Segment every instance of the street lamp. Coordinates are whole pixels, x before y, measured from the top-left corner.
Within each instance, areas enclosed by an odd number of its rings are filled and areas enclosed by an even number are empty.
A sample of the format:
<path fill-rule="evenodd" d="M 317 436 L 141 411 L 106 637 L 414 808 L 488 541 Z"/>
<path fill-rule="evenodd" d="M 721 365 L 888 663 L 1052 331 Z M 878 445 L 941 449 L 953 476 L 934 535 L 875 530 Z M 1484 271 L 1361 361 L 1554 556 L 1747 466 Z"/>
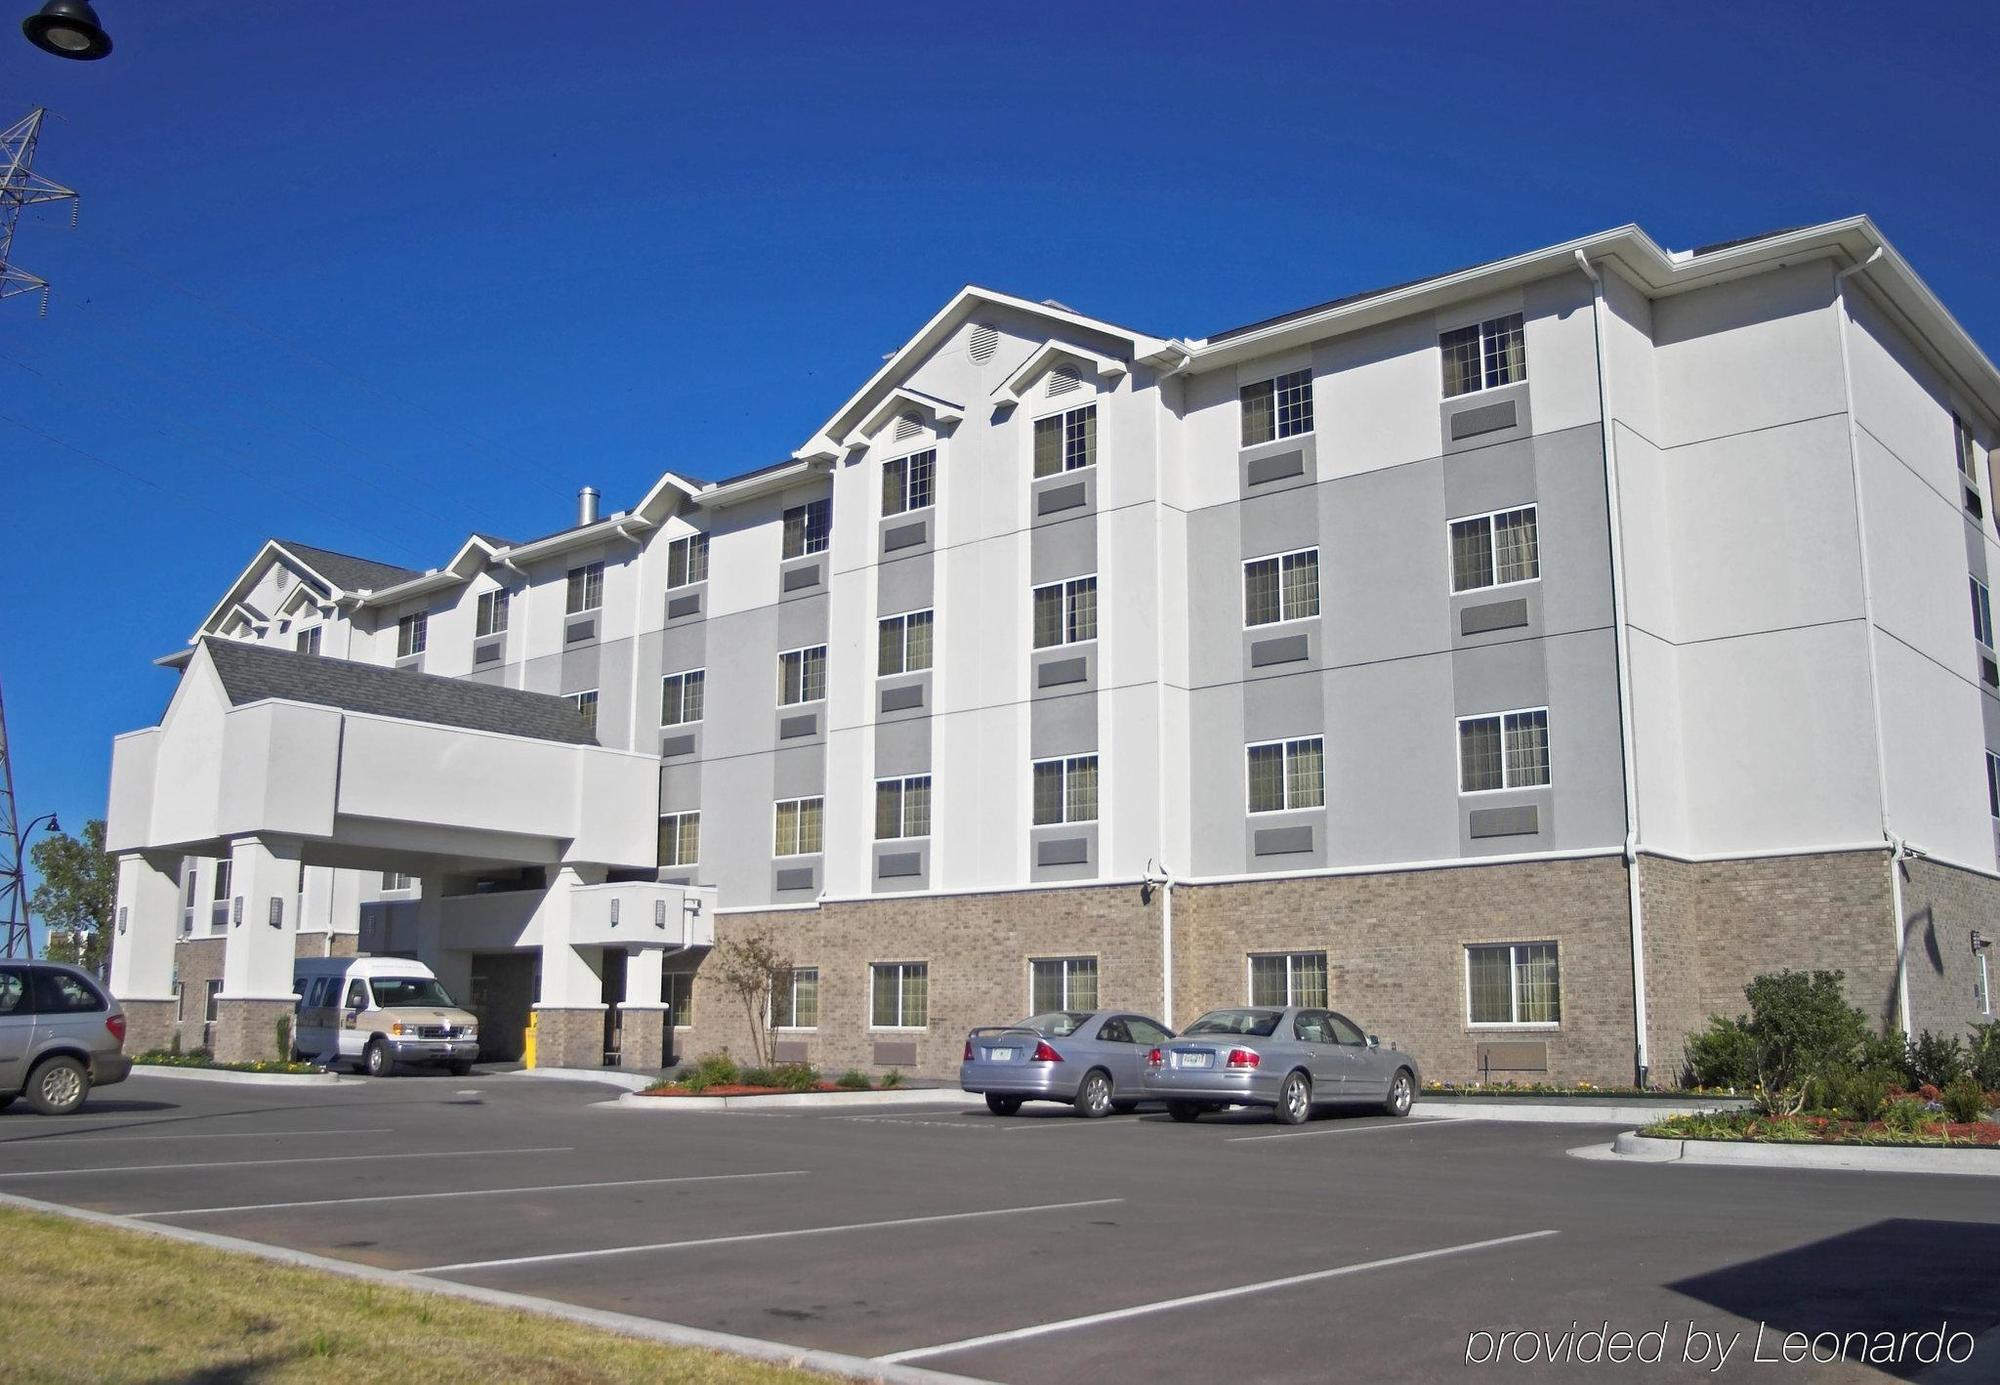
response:
<path fill-rule="evenodd" d="M 29 41 L 46 52 L 62 58 L 84 61 L 100 59 L 112 52 L 112 42 L 88 0 L 48 0 L 39 12 L 22 21 L 22 29 Z"/>
<path fill-rule="evenodd" d="M 50 831 L 58 834 L 62 832 L 57 814 L 52 812 L 30 820 L 21 830 L 19 835 L 24 842 L 37 827 L 45 823 Z"/>

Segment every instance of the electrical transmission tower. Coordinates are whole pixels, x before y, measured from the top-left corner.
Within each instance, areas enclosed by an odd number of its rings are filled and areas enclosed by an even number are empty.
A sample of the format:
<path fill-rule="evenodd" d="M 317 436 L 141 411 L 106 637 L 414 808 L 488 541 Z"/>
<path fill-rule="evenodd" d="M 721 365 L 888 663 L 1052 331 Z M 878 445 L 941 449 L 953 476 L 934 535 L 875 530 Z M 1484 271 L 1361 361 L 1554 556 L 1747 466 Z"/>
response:
<path fill-rule="evenodd" d="M 32 165 L 46 109 L 38 107 L 0 134 L 0 299 L 36 292 L 42 295 L 41 313 L 46 316 L 50 290 L 47 281 L 18 267 L 11 258 L 14 235 L 22 210 L 31 205 L 67 201 L 71 203 L 73 228 L 81 202 L 76 192 L 34 172 Z"/>
<path fill-rule="evenodd" d="M 5 720 L 4 699 L 0 697 L 0 927 L 4 927 L 4 950 L 0 950 L 0 958 L 32 957 L 25 879 L 24 848 L 14 795 L 10 753 Z"/>

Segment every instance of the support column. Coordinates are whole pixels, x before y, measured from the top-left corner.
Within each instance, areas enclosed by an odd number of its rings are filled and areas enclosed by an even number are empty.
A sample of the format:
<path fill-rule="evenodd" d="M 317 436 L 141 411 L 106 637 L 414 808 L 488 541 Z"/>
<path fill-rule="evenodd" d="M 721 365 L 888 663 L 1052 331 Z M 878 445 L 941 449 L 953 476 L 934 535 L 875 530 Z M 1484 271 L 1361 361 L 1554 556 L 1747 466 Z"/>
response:
<path fill-rule="evenodd" d="M 537 999 L 537 1066 L 595 1068 L 603 1066 L 605 1006 L 602 999 L 601 947 L 576 947 L 571 941 L 574 902 L 571 891 L 581 885 L 602 883 L 606 874 L 604 867 L 567 865 L 558 868 L 534 915 L 534 926 L 542 945 L 540 993 Z"/>
<path fill-rule="evenodd" d="M 278 1020 L 292 1014 L 298 1001 L 293 990 L 301 845 L 295 839 L 249 836 L 234 839 L 223 977 L 214 1030 L 214 1054 L 221 1063 L 281 1058 L 276 1029 Z"/>
<path fill-rule="evenodd" d="M 416 946 L 419 960 L 429 967 L 456 1003 L 463 1006 L 468 1003 L 471 991 L 471 953 L 465 950 L 447 947 L 443 932 L 445 901 L 445 876 L 427 873 L 416 881 L 420 894 L 417 901 Z"/>
<path fill-rule="evenodd" d="M 123 853 L 117 859 L 116 890 L 111 939 L 111 989 L 125 1010 L 128 1026 L 126 1049 L 134 1054 L 168 1046 L 173 1028 L 176 998 L 174 988 L 175 952 L 181 908 L 178 857 L 165 853 Z"/>
<path fill-rule="evenodd" d="M 665 1006 L 663 996 L 663 966 L 665 950 L 661 945 L 634 949 L 628 957 L 626 976 L 626 999 L 621 1004 L 621 1066 L 651 1071 L 663 1068 L 665 1059 Z"/>

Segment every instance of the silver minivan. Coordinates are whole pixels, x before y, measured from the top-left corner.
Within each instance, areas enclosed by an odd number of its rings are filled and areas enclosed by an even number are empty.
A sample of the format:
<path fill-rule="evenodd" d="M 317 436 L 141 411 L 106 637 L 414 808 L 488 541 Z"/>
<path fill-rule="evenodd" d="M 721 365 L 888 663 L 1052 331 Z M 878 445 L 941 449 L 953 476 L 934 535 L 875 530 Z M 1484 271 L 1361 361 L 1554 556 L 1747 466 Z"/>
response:
<path fill-rule="evenodd" d="M 0 961 L 0 1110 L 22 1096 L 34 1110 L 47 1115 L 69 1115 L 81 1107 L 92 1088 L 124 1081 L 133 1064 L 122 1050 L 127 1024 L 121 1007 L 86 971 L 54 962 Z"/>

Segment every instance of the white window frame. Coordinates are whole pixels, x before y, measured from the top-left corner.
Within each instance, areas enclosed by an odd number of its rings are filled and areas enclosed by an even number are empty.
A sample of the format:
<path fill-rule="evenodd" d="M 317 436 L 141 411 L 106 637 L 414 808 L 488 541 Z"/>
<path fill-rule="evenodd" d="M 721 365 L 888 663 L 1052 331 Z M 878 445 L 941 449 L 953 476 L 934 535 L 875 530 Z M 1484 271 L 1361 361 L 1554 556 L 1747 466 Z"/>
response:
<path fill-rule="evenodd" d="M 767 999 L 767 1026 L 775 1032 L 790 1033 L 817 1033 L 820 1004 L 818 989 L 821 969 L 816 965 L 806 966 L 794 966 L 788 971 L 786 988 L 790 1015 L 796 1020 L 798 1013 L 797 984 L 800 973 L 809 973 L 813 976 L 815 999 L 814 1024 L 777 1024 L 776 987 Z"/>
<path fill-rule="evenodd" d="M 1255 380 L 1238 383 L 1239 425 L 1239 450 L 1270 445 L 1296 437 L 1308 436 L 1315 432 L 1317 418 L 1316 377 L 1309 363 L 1292 370 L 1280 372 Z M 1271 391 L 1271 419 L 1273 432 L 1271 437 L 1255 441 L 1244 440 L 1243 425 L 1246 420 L 1244 393 L 1260 386 L 1269 386 Z M 1280 385 L 1304 376 L 1305 426 L 1285 431 L 1280 398 L 1282 390 L 1293 389 L 1296 385 Z"/>
<path fill-rule="evenodd" d="M 1313 546 L 1244 559 L 1241 566 L 1242 588 L 1242 617 L 1244 630 L 1267 630 L 1277 626 L 1320 619 L 1324 608 L 1323 592 L 1320 581 L 1319 546 Z M 1273 621 L 1252 622 L 1250 618 L 1248 583 L 1248 570 L 1251 566 L 1275 561 L 1278 565 L 1279 617 Z M 1285 560 L 1311 556 L 1315 577 L 1315 611 L 1298 615 L 1285 615 Z"/>
<path fill-rule="evenodd" d="M 699 725 L 703 721 L 705 713 L 705 668 L 696 668 L 663 675 L 661 682 L 661 727 L 673 727 Z M 698 679 L 703 689 L 701 712 L 690 718 L 685 715 L 687 703 L 687 683 L 689 679 Z M 683 716 L 679 720 L 667 721 L 666 714 L 667 686 L 676 683 L 680 684 L 680 704 Z"/>
<path fill-rule="evenodd" d="M 1544 938 L 1511 943 L 1491 943 L 1469 942 L 1461 945 L 1465 1025 L 1467 1029 L 1484 1031 L 1505 1030 L 1552 1032 L 1562 1029 L 1562 1018 L 1552 1021 L 1475 1021 L 1472 1017 L 1470 979 L 1470 955 L 1474 949 L 1503 948 L 1508 950 L 1510 988 L 1510 1013 L 1518 1016 L 1520 1012 L 1522 965 L 1518 953 L 1521 948 L 1547 946 L 1555 949 L 1557 966 L 1556 1000 L 1559 1016 L 1563 1010 L 1562 963 L 1559 940 Z"/>
<path fill-rule="evenodd" d="M 1029 794 L 1030 822 L 1033 829 L 1096 822 L 1101 818 L 1104 779 L 1099 751 L 1074 755 L 1046 757 L 1031 760 Z M 1034 798 L 1035 770 L 1041 766 L 1051 764 L 1062 765 L 1063 771 L 1062 818 L 1049 822 L 1034 822 L 1035 803 Z M 1071 799 L 1070 777 L 1076 767 L 1085 761 L 1093 762 L 1097 770 L 1096 813 L 1090 818 L 1070 817 Z"/>
<path fill-rule="evenodd" d="M 708 580 L 709 552 L 709 532 L 697 531 L 671 539 L 667 546 L 667 574 L 666 589 L 670 591 L 703 584 Z M 698 578 L 686 575 L 679 582 L 673 581 L 673 567 L 677 551 L 683 555 L 682 562 L 684 574 L 692 574 L 697 553 L 699 556 L 702 575 Z"/>
<path fill-rule="evenodd" d="M 1973 431 L 1959 412 L 1953 410 L 1952 419 L 1954 436 L 1953 440 L 1956 468 L 1963 482 L 1978 491 L 1977 462 L 1977 441 Z"/>
<path fill-rule="evenodd" d="M 1977 642 L 1981 648 L 1991 652 L 1994 648 L 1994 636 L 1991 597 L 1988 585 L 1969 574 L 1974 633 Z"/>
<path fill-rule="evenodd" d="M 1248 816 L 1261 816 L 1306 811 L 1319 811 L 1325 809 L 1325 746 L 1323 733 L 1307 736 L 1289 737 L 1259 742 L 1246 743 L 1244 758 L 1244 799 Z M 1283 784 L 1284 805 L 1278 808 L 1258 809 L 1251 805 L 1251 751 L 1281 747 L 1281 773 Z M 1289 763 L 1294 747 L 1301 747 L 1314 743 L 1319 746 L 1321 775 L 1320 802 L 1316 804 L 1295 804 L 1291 803 Z"/>
<path fill-rule="evenodd" d="M 666 836 L 666 823 L 674 823 L 674 855 L 678 858 L 680 854 L 681 832 L 689 818 L 693 820 L 696 839 L 695 856 L 691 859 L 662 860 L 658 863 L 661 868 L 684 868 L 699 865 L 701 852 L 700 841 L 700 809 L 660 814 L 659 836 Z"/>
<path fill-rule="evenodd" d="M 1098 599 L 1097 573 L 1093 572 L 1054 582 L 1037 584 L 1031 587 L 1029 623 L 1032 652 L 1095 643 L 1103 609 Z M 1034 619 L 1036 600 L 1041 593 L 1060 588 L 1062 596 L 1062 614 L 1061 639 L 1050 644 L 1035 644 L 1036 635 Z M 1078 589 L 1086 582 L 1090 584 L 1093 596 L 1093 613 L 1092 632 L 1089 636 L 1072 638 L 1070 634 Z"/>
<path fill-rule="evenodd" d="M 828 649 L 826 643 L 780 651 L 777 656 L 778 670 L 778 706 L 783 707 L 813 706 L 826 700 Z M 800 689 L 801 697 L 796 700 L 787 700 L 785 660 L 794 655 L 799 656 L 801 672 Z M 815 652 L 819 653 L 822 672 L 819 696 L 805 697 L 809 682 L 806 675 L 808 664 L 807 656 Z"/>
<path fill-rule="evenodd" d="M 1988 953 L 1991 948 L 1983 947 L 1974 951 L 1977 970 L 1976 985 L 1979 993 L 1980 1013 L 1988 1017 L 1994 1016 L 1994 1009 Z"/>
<path fill-rule="evenodd" d="M 603 608 L 603 595 L 605 564 L 603 559 L 567 570 L 565 577 L 565 616 L 574 616 L 598 611 Z M 583 604 L 572 604 L 579 599 Z M 581 578 L 580 588 L 577 578 Z"/>
<path fill-rule="evenodd" d="M 396 871 L 383 871 L 380 889 L 384 893 L 398 893 L 410 891 L 414 885 L 414 878 L 407 873 Z"/>
<path fill-rule="evenodd" d="M 1028 957 L 1026 970 L 1028 1014 L 1043 1013 L 1035 1005 L 1035 969 L 1037 965 L 1057 964 L 1061 967 L 1059 987 L 1061 992 L 1056 1010 L 1069 1011 L 1078 1008 L 1071 1004 L 1071 984 L 1072 968 L 1084 963 L 1089 964 L 1093 978 L 1093 988 L 1101 1002 L 1102 969 L 1100 957 L 1094 953 L 1058 956 Z M 1092 1010 L 1105 1008 L 1099 1003 L 1093 1003 Z"/>
<path fill-rule="evenodd" d="M 926 841 L 931 835 L 929 820 L 935 807 L 932 791 L 933 776 L 928 772 L 916 775 L 883 777 L 875 780 L 876 800 L 871 821 L 877 834 L 873 839 L 878 842 L 911 841 Z M 887 786 L 896 786 L 900 793 L 897 809 L 897 832 L 890 836 L 879 836 L 879 810 L 881 791 Z M 911 785 L 922 784 L 927 796 L 926 829 L 922 834 L 909 832 L 908 799 Z"/>
<path fill-rule="evenodd" d="M 1327 991 L 1325 1007 L 1331 1008 L 1333 990 L 1330 953 L 1325 949 L 1306 948 L 1293 950 L 1249 952 L 1245 954 L 1244 983 L 1245 1005 L 1266 1005 L 1254 999 L 1254 960 L 1261 958 L 1283 957 L 1285 961 L 1285 1007 L 1298 1006 L 1297 977 L 1299 959 L 1313 957 L 1321 958 L 1321 971 L 1325 978 Z"/>
<path fill-rule="evenodd" d="M 883 518 L 891 518 L 935 509 L 939 484 L 939 448 L 934 444 L 902 456 L 886 460 L 883 464 Z M 921 505 L 911 504 L 911 463 L 929 454 L 929 498 Z M 899 508 L 888 509 L 887 483 L 891 468 L 902 467 L 899 485 Z"/>
<path fill-rule="evenodd" d="M 1031 483 L 1051 481 L 1078 471 L 1095 468 L 1103 445 L 1103 417 L 1096 400 L 1085 403 L 1075 404 L 1038 415 L 1030 420 L 1027 431 L 1029 471 Z M 1035 438 L 1038 427 L 1049 420 L 1058 420 L 1063 434 L 1061 465 L 1056 471 L 1041 475 L 1035 473 Z M 1090 435 L 1089 460 L 1071 465 L 1069 452 L 1070 418 L 1087 412 L 1092 415 L 1094 425 Z"/>
<path fill-rule="evenodd" d="M 484 639 L 508 632 L 511 612 L 511 591 L 503 586 L 478 594 L 475 604 L 475 639 Z"/>
<path fill-rule="evenodd" d="M 668 971 L 662 975 L 662 999 L 665 1011 L 665 1022 L 671 1028 L 677 1030 L 687 1030 L 695 1028 L 694 987 L 695 972 Z M 676 991 L 685 996 L 685 1020 L 676 1018 L 676 1010 L 683 1008 L 676 1003 Z"/>
<path fill-rule="evenodd" d="M 295 652 L 319 656 L 321 649 L 321 637 L 324 624 L 313 624 L 296 630 L 294 641 Z"/>
<path fill-rule="evenodd" d="M 825 796 L 821 794 L 775 801 L 773 812 L 773 859 L 792 859 L 824 855 L 825 819 Z M 819 803 L 820 820 L 819 845 L 811 850 L 796 850 L 785 852 L 778 850 L 779 841 L 778 837 L 780 814 L 788 805 L 799 810 L 798 822 L 795 826 L 795 848 L 803 843 L 802 827 L 804 805 Z"/>
<path fill-rule="evenodd" d="M 790 561 L 828 551 L 833 520 L 831 497 L 822 497 L 786 508 L 781 515 L 780 531 L 781 545 L 781 561 Z M 796 513 L 802 516 L 801 525 L 800 552 L 785 552 L 786 532 L 791 516 Z M 816 537 L 813 531 L 814 514 L 822 514 L 826 517 L 824 525 Z"/>
<path fill-rule="evenodd" d="M 1467 797 L 1553 787 L 1554 754 L 1552 741 L 1545 745 L 1548 773 L 1546 779 L 1538 783 L 1517 784 L 1506 782 L 1508 772 L 1506 754 L 1507 719 L 1540 713 L 1545 719 L 1545 735 L 1548 731 L 1547 722 L 1550 711 L 1546 705 L 1510 709 L 1456 717 L 1454 721 L 1452 755 L 1458 778 L 1458 790 L 1461 797 Z M 1462 755 L 1462 728 L 1465 723 L 1498 718 L 1501 723 L 1501 762 L 1503 785 L 1490 789 L 1468 789 L 1464 787 L 1464 765 Z"/>
<path fill-rule="evenodd" d="M 598 729 L 599 689 L 583 690 L 567 695 L 580 714 L 585 716 L 591 733 L 595 737 Z"/>
<path fill-rule="evenodd" d="M 869 969 L 868 1014 L 870 1032 L 924 1032 L 928 1030 L 929 1008 L 928 961 L 899 961 L 895 962 L 870 962 Z M 882 1025 L 875 1023 L 875 987 L 878 970 L 894 968 L 896 980 L 896 1014 L 899 1021 L 905 1019 L 904 991 L 907 971 L 912 968 L 923 968 L 925 980 L 924 1024 L 919 1025 L 904 1024 Z"/>
<path fill-rule="evenodd" d="M 1990 813 L 1996 823 L 2000 823 L 2000 755 L 1988 749 L 1985 754 Z"/>
<path fill-rule="evenodd" d="M 1446 569 L 1453 596 L 1494 591 L 1523 586 L 1542 580 L 1542 569 L 1539 526 L 1538 502 L 1529 502 L 1482 513 L 1469 514 L 1448 518 L 1445 528 L 1446 550 Z M 1498 580 L 1499 550 L 1494 537 L 1497 518 L 1529 511 L 1534 515 L 1535 535 L 1535 572 L 1534 576 L 1502 582 Z M 1488 571 L 1493 580 L 1482 585 L 1462 588 L 1456 586 L 1457 575 L 1455 553 L 1453 549 L 1453 530 L 1459 525 L 1483 520 L 1487 525 L 1490 557 Z"/>
<path fill-rule="evenodd" d="M 1470 398 L 1478 394 L 1527 383 L 1530 378 L 1527 359 L 1524 310 L 1517 309 L 1440 330 L 1437 337 L 1440 367 L 1438 375 L 1441 401 L 1448 402 Z M 1445 392 L 1443 365 L 1445 337 L 1469 329 L 1477 329 L 1480 354 L 1480 384 L 1475 388 L 1454 394 Z M 1522 338 L 1521 373 L 1518 379 L 1491 384 L 1486 383 L 1489 359 L 1497 334 L 1487 330 L 1513 318 L 1520 318 Z"/>
<path fill-rule="evenodd" d="M 427 651 L 428 622 L 428 612 L 415 612 L 397 618 L 397 659 L 419 657 Z"/>
<path fill-rule="evenodd" d="M 916 610 L 880 617 L 878 621 L 877 657 L 878 661 L 878 678 L 898 676 L 914 673 L 931 671 L 936 661 L 936 619 L 934 607 Z M 909 666 L 909 623 L 914 617 L 930 617 L 931 636 L 930 661 L 921 670 Z M 899 628 L 900 667 L 893 671 L 880 668 L 881 628 L 896 622 Z"/>

